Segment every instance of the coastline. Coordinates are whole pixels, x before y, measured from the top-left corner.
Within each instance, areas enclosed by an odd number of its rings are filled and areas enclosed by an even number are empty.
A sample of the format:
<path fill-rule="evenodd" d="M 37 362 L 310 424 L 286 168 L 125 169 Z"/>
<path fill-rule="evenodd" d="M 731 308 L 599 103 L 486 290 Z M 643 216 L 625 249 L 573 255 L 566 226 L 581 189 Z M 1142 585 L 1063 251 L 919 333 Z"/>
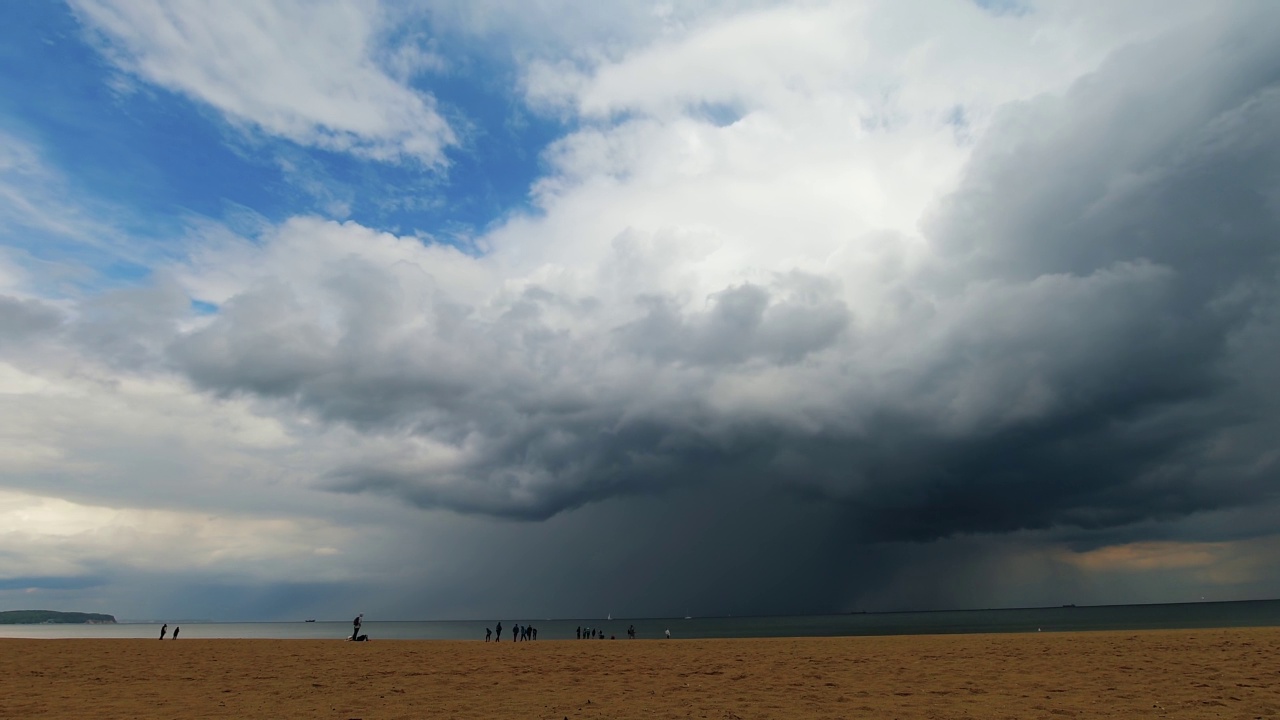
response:
<path fill-rule="evenodd" d="M 1245 601 L 1133 605 L 880 612 L 833 615 L 797 616 L 780 615 L 679 618 L 549 619 L 510 616 L 485 620 L 424 620 L 364 619 L 365 632 L 374 640 L 480 640 L 500 619 L 506 626 L 531 624 L 538 629 L 540 641 L 573 639 L 581 628 L 594 628 L 621 637 L 634 625 L 638 638 L 661 638 L 669 628 L 676 638 L 828 637 L 961 634 L 1260 627 L 1280 627 L 1280 600 L 1253 600 Z M 232 639 L 340 639 L 351 635 L 351 620 L 227 622 L 168 618 L 165 623 L 182 626 L 183 638 Z M 0 637 L 39 638 L 156 638 L 163 621 L 126 620 L 114 625 L 0 625 Z"/>
<path fill-rule="evenodd" d="M 1280 713 L 1280 628 L 1217 629 L 999 634 L 676 640 L 554 641 L 497 644 L 480 641 L 406 640 L 351 643 L 338 640 L 206 640 L 74 639 L 52 640 L 0 639 L 0 716 L 7 718 L 174 717 L 383 718 L 387 717 L 560 718 L 706 717 L 711 718 L 878 717 L 1047 717 L 1052 715 L 1125 718 L 1153 714 L 1181 717 L 1266 717 Z"/>

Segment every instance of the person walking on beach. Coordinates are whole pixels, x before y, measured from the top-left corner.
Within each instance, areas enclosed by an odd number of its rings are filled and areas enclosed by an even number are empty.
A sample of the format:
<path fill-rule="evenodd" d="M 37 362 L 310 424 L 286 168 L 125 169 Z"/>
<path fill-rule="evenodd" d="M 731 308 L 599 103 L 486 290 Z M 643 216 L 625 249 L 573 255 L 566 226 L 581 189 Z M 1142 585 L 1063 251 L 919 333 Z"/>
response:
<path fill-rule="evenodd" d="M 577 639 L 581 640 L 582 636 L 582 630 L 581 626 L 578 626 L 576 630 Z"/>
<path fill-rule="evenodd" d="M 172 639 L 176 640 L 178 637 L 181 628 L 176 626 L 174 631 L 173 634 Z"/>
<path fill-rule="evenodd" d="M 495 642 L 500 642 L 502 629 L 502 625 L 500 621 L 496 625 Z"/>
<path fill-rule="evenodd" d="M 353 640 L 357 640 L 359 636 L 362 622 L 363 613 L 359 613 L 353 620 L 353 633 L 351 639 Z"/>
<path fill-rule="evenodd" d="M 166 636 L 167 632 L 167 622 L 161 626 L 160 634 L 159 639 L 163 640 Z"/>

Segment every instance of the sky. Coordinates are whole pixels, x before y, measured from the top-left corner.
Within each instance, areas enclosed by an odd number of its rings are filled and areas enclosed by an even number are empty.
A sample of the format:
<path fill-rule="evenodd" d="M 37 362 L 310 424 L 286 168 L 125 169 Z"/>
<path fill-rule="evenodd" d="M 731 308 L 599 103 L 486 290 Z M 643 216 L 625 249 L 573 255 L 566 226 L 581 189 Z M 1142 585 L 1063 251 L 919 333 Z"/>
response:
<path fill-rule="evenodd" d="M 1280 4 L 1265 2 L 1010 0 L 807 1 L 303 0 L 19 0 L 0 7 L 0 608 L 108 612 L 122 619 L 456 619 L 764 614 L 1280 598 L 1280 132 Z"/>

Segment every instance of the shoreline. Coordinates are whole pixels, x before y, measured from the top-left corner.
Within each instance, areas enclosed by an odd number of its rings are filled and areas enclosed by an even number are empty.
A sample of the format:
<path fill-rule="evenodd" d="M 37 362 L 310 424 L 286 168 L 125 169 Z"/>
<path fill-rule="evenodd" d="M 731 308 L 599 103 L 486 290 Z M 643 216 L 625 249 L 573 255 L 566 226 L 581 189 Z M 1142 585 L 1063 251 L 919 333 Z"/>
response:
<path fill-rule="evenodd" d="M 505 626 L 533 624 L 542 640 L 574 638 L 579 628 L 593 628 L 622 638 L 633 624 L 639 638 L 661 638 L 669 628 L 676 638 L 825 637 L 864 637 L 910 635 L 1127 630 L 1280 627 L 1280 600 L 1134 605 L 871 613 L 807 616 L 739 616 L 680 618 L 557 619 L 502 617 L 486 620 L 365 620 L 364 629 L 373 640 L 405 639 L 480 640 L 500 619 Z M 162 622 L 183 628 L 183 638 L 291 638 L 340 639 L 351 635 L 351 620 L 305 622 L 301 621 L 216 622 L 171 618 L 163 621 L 127 622 L 110 625 L 0 625 L 0 637 L 68 637 L 91 638 L 120 637 L 150 638 L 158 634 Z"/>
<path fill-rule="evenodd" d="M 586 641 L 543 640 L 524 643 L 485 643 L 481 640 L 404 640 L 353 644 L 339 639 L 186 639 L 164 642 L 121 638 L 44 640 L 0 638 L 0 716 L 7 718 L 174 717 L 378 718 L 439 716 L 463 718 L 619 718 L 704 716 L 708 718 L 882 717 L 902 718 L 1083 716 L 1125 718 L 1156 713 L 1184 718 L 1280 716 L 1280 628 L 1214 629 L 783 638 Z"/>

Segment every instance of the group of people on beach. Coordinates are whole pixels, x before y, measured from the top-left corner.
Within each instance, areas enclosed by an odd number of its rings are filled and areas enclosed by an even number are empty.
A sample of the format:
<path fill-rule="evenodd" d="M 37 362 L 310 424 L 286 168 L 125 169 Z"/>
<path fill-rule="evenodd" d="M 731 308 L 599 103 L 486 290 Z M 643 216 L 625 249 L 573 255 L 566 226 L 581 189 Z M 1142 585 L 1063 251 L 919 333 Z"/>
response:
<path fill-rule="evenodd" d="M 528 625 L 522 627 L 517 623 L 512 629 L 512 641 L 528 641 L 537 639 L 537 629 Z M 500 621 L 496 625 L 496 633 L 491 629 L 486 627 L 485 634 L 485 642 L 500 642 L 503 627 Z"/>
<path fill-rule="evenodd" d="M 537 629 L 531 626 L 520 627 L 517 623 L 512 630 L 512 641 L 525 641 L 537 639 Z M 576 631 L 576 638 L 580 640 L 585 639 L 605 639 L 605 631 L 595 628 L 577 626 Z M 486 627 L 484 642 L 500 642 L 503 628 L 502 623 L 498 622 L 495 629 Z M 636 639 L 637 632 L 634 625 L 629 625 L 626 632 L 627 636 L 631 639 Z M 670 639 L 670 631 L 666 630 L 666 637 Z M 616 639 L 616 636 L 609 635 L 609 639 Z"/>
<path fill-rule="evenodd" d="M 531 625 L 521 626 L 517 623 L 512 629 L 511 635 L 514 642 L 537 640 L 538 630 Z M 576 639 L 605 639 L 605 633 L 602 629 L 578 626 L 576 630 Z M 347 639 L 353 641 L 369 641 L 368 635 L 361 634 L 363 612 L 354 618 L 352 635 Z M 486 627 L 484 641 L 489 642 L 500 642 L 503 629 L 502 622 L 497 622 L 495 628 Z M 637 633 L 634 624 L 630 624 L 625 632 L 630 639 L 636 639 Z M 161 640 L 165 637 L 167 630 L 167 623 L 161 630 Z M 670 639 L 671 635 L 670 630 L 665 630 L 665 638 Z M 173 634 L 175 640 L 179 634 L 176 627 Z M 617 639 L 611 634 L 608 639 Z"/>
<path fill-rule="evenodd" d="M 577 639 L 604 639 L 605 635 L 604 631 L 594 628 L 586 627 L 586 628 L 579 626 L 576 630 L 576 635 Z M 630 639 L 635 639 L 636 635 L 635 626 L 630 624 L 626 632 Z M 610 635 L 609 639 L 616 639 L 614 635 Z"/>
<path fill-rule="evenodd" d="M 163 640 L 166 636 L 167 632 L 167 622 L 161 626 L 160 634 L 159 639 Z M 171 638 L 175 640 L 179 637 L 180 627 L 176 625 Z"/>

